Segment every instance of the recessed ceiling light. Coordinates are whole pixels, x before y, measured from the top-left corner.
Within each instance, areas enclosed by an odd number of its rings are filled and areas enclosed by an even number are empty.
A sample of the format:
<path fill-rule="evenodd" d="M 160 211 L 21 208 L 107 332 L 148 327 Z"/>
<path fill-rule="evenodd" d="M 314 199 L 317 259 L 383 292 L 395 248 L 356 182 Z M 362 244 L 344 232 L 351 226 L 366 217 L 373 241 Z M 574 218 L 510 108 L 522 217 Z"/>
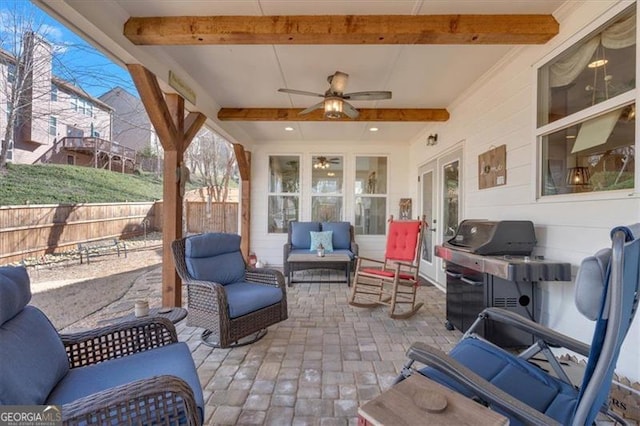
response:
<path fill-rule="evenodd" d="M 372 127 L 368 129 L 370 130 L 368 131 L 375 132 L 376 132 L 380 129 L 376 127 Z"/>
<path fill-rule="evenodd" d="M 285 127 L 285 131 L 292 132 L 290 131 L 294 131 L 294 128 L 292 127 Z"/>

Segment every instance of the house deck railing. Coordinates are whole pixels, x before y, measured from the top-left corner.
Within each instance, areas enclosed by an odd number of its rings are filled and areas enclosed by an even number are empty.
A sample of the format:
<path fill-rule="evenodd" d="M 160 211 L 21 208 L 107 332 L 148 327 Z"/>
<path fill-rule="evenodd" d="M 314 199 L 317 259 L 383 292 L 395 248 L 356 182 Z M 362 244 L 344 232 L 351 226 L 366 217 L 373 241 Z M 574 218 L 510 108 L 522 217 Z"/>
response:
<path fill-rule="evenodd" d="M 66 137 L 61 140 L 65 149 L 76 150 L 89 151 L 97 153 L 105 153 L 112 157 L 119 157 L 124 161 L 129 160 L 135 163 L 136 155 L 136 150 L 127 147 L 116 142 L 95 137 Z"/>

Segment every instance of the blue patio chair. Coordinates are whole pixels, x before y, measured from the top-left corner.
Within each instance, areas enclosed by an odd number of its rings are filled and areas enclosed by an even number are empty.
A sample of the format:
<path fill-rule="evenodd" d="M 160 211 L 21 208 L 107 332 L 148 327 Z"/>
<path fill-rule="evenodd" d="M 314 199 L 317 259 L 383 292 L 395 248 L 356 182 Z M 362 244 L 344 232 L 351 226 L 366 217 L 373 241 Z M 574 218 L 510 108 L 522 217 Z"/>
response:
<path fill-rule="evenodd" d="M 607 411 L 606 401 L 620 348 L 632 322 L 638 303 L 640 275 L 640 224 L 614 228 L 611 233 L 613 247 L 600 250 L 594 255 L 583 260 L 576 278 L 575 301 L 579 311 L 586 317 L 597 322 L 591 346 L 556 332 L 515 314 L 498 308 L 486 308 L 456 346 L 447 354 L 421 343 L 416 343 L 406 352 L 409 359 L 397 381 L 401 380 L 416 371 L 415 361 L 425 365 L 418 372 L 488 406 L 508 417 L 511 425 L 534 424 L 592 425 L 600 410 L 620 421 L 614 413 Z M 518 355 L 510 353 L 475 335 L 472 330 L 486 320 L 504 322 L 536 336 L 536 342 Z M 581 386 L 575 387 L 550 350 L 552 346 L 564 347 L 588 358 Z M 554 373 L 548 372 L 531 362 L 532 356 L 543 354 Z"/>

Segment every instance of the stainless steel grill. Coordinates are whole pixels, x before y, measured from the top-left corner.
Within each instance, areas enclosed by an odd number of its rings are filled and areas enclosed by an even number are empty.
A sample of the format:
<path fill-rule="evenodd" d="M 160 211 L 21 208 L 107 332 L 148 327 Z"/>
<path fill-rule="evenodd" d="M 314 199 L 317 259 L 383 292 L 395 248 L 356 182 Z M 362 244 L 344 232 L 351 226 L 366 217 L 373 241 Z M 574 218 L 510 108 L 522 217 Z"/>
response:
<path fill-rule="evenodd" d="M 486 307 L 500 307 L 511 311 L 535 321 L 539 315 L 535 287 L 537 281 L 571 281 L 571 267 L 569 263 L 552 262 L 530 255 L 536 243 L 533 223 L 529 221 L 500 221 L 466 220 L 461 223 L 455 236 L 441 246 L 435 246 L 435 255 L 446 261 L 447 286 L 447 327 L 466 331 L 476 319 L 478 314 Z M 532 336 L 504 324 L 493 324 L 488 322 L 480 333 L 486 338 L 503 347 L 528 345 L 532 343 Z"/>

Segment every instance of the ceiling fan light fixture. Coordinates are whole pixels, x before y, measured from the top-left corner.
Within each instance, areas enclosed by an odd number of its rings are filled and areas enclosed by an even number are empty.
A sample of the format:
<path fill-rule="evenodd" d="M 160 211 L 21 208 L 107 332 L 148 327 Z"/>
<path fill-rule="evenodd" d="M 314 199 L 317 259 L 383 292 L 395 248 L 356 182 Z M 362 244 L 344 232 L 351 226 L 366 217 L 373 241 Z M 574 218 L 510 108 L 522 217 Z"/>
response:
<path fill-rule="evenodd" d="M 341 117 L 343 112 L 343 102 L 342 98 L 338 97 L 327 97 L 324 101 L 324 105 L 325 117 L 331 119 L 336 119 Z"/>

